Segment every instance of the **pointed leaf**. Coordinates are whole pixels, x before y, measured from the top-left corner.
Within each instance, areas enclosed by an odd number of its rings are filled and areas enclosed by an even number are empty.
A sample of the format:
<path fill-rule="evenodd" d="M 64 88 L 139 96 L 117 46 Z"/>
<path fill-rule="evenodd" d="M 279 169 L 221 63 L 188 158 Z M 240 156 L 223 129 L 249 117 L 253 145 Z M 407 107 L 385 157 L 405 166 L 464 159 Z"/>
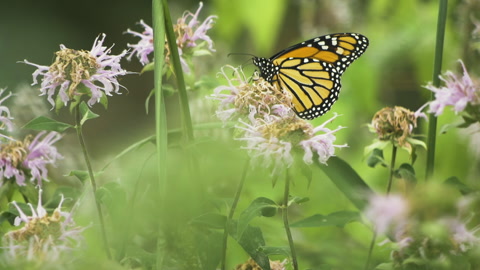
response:
<path fill-rule="evenodd" d="M 474 190 L 463 183 L 456 177 L 451 177 L 447 179 L 446 179 L 444 183 L 452 186 L 458 189 L 461 193 L 461 194 L 466 195 L 475 191 L 476 190 Z"/>
<path fill-rule="evenodd" d="M 413 184 L 416 184 L 417 180 L 415 174 L 414 168 L 409 164 L 408 163 L 404 163 L 400 165 L 399 169 L 395 170 L 395 177 L 400 178 L 404 180 Z"/>
<path fill-rule="evenodd" d="M 346 224 L 357 221 L 361 223 L 361 218 L 359 212 L 351 211 L 339 211 L 330 214 L 326 216 L 318 214 L 312 216 L 291 224 L 291 227 L 318 227 L 331 226 L 335 226 L 343 228 Z"/>
<path fill-rule="evenodd" d="M 386 164 L 384 160 L 383 151 L 382 149 L 375 148 L 371 153 L 367 159 L 367 165 L 370 167 L 374 168 L 377 164 L 381 164 L 382 166 L 386 166 Z"/>
<path fill-rule="evenodd" d="M 82 102 L 79 106 L 82 119 L 81 118 L 80 124 L 82 125 L 88 120 L 93 119 L 99 117 L 99 115 L 94 113 L 89 109 L 88 105 L 84 102 Z"/>
<path fill-rule="evenodd" d="M 126 148 L 121 152 L 118 154 L 111 160 L 102 168 L 101 172 L 105 171 L 111 163 L 125 155 L 136 150 L 140 148 L 144 145 L 150 142 L 155 143 L 155 135 L 153 135 L 146 138 L 136 142 Z"/>
<path fill-rule="evenodd" d="M 73 128 L 73 126 L 69 124 L 61 122 L 58 121 L 47 117 L 41 116 L 34 119 L 29 122 L 24 126 L 23 127 L 24 129 L 41 130 L 51 131 L 62 132 L 69 128 Z"/>
<path fill-rule="evenodd" d="M 226 216 L 215 213 L 208 213 L 197 217 L 192 220 L 191 220 L 190 224 L 195 225 L 203 226 L 214 229 L 223 229 L 225 228 L 225 224 L 227 219 Z"/>
<path fill-rule="evenodd" d="M 290 249 L 288 246 L 284 247 L 277 247 L 265 246 L 260 249 L 268 256 L 273 255 L 281 255 L 285 257 L 287 257 L 291 256 Z"/>
<path fill-rule="evenodd" d="M 143 73 L 149 71 L 153 71 L 154 69 L 154 62 L 153 62 L 146 64 L 142 69 L 140 73 L 142 74 Z"/>
<path fill-rule="evenodd" d="M 291 205 L 293 203 L 297 204 L 301 204 L 309 201 L 310 200 L 309 197 L 303 197 L 291 196 L 293 197 L 289 198 L 289 202 L 288 205 Z"/>
<path fill-rule="evenodd" d="M 265 243 L 262 232 L 259 227 L 254 227 L 249 225 L 245 228 L 240 238 L 236 237 L 239 235 L 236 231 L 236 226 L 235 221 L 232 221 L 231 228 L 229 231 L 230 234 L 245 251 L 262 269 L 267 270 L 271 270 L 270 266 L 269 259 L 266 253 L 262 249 L 265 245 Z"/>
<path fill-rule="evenodd" d="M 89 173 L 87 171 L 77 170 L 73 170 L 68 174 L 65 176 L 74 176 L 78 179 L 83 183 L 88 179 L 89 179 Z"/>
<path fill-rule="evenodd" d="M 238 222 L 237 233 L 239 238 L 241 238 L 243 233 L 250 221 L 254 218 L 258 216 L 262 216 L 264 211 L 269 212 L 272 208 L 276 210 L 277 206 L 275 202 L 270 199 L 263 197 L 259 197 L 254 200 L 249 206 L 249 207 L 242 212 L 239 218 Z"/>
<path fill-rule="evenodd" d="M 18 216 L 8 211 L 5 211 L 0 213 L 0 225 L 4 224 L 3 223 L 3 222 L 7 221 L 11 224 L 9 225 L 14 225 L 14 220 Z"/>
<path fill-rule="evenodd" d="M 350 165 L 341 159 L 337 157 L 331 157 L 328 161 L 328 165 L 316 163 L 318 166 L 330 179 L 359 210 L 362 210 L 368 203 L 368 199 L 369 195 L 374 192 L 371 189 L 356 172 Z"/>

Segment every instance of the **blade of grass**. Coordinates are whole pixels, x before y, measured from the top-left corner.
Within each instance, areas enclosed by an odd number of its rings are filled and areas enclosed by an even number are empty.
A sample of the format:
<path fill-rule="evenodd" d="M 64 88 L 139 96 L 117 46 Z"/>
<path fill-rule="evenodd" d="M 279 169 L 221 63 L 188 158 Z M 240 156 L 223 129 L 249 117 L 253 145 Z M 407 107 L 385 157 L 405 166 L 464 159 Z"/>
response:
<path fill-rule="evenodd" d="M 173 65 L 174 73 L 176 78 L 179 96 L 183 122 L 184 134 L 186 134 L 187 144 L 193 140 L 193 129 L 189 106 L 184 77 L 177 46 L 176 41 L 176 36 L 174 31 L 169 9 L 168 6 L 168 0 L 163 0 L 164 18 L 165 24 L 166 38 L 168 43 L 171 59 Z"/>
<path fill-rule="evenodd" d="M 448 0 L 439 0 L 439 9 L 437 27 L 436 41 L 435 54 L 433 74 L 433 86 L 438 87 L 440 83 L 439 75 L 441 71 L 444 40 L 447 15 L 447 10 Z M 435 153 L 436 136 L 437 124 L 437 119 L 432 112 L 429 116 L 429 121 L 427 143 L 427 150 L 426 173 L 426 181 L 433 176 Z M 431 101 L 435 98 L 433 91 L 431 95 Z"/>
<path fill-rule="evenodd" d="M 165 104 L 162 89 L 162 71 L 164 64 L 165 34 L 165 22 L 164 9 L 162 0 L 153 0 L 152 6 L 152 10 L 154 38 L 154 77 L 155 99 L 155 119 L 156 141 L 158 177 L 156 185 L 159 196 L 159 218 L 160 232 L 163 228 L 163 221 L 166 204 L 162 201 L 166 198 L 167 188 L 167 148 L 168 140 Z M 163 247 L 163 239 L 158 236 L 157 243 L 157 260 L 156 269 L 163 269 L 163 263 L 166 253 Z"/>

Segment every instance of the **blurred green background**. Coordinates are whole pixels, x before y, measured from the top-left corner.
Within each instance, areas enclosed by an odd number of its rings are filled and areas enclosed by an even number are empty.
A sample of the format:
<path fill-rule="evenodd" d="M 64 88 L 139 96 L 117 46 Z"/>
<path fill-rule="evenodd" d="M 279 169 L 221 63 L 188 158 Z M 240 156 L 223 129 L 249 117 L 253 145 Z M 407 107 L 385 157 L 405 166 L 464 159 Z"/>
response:
<path fill-rule="evenodd" d="M 248 56 L 226 57 L 231 52 L 247 53 L 268 57 L 289 46 L 316 36 L 338 32 L 358 32 L 370 38 L 370 48 L 343 74 L 340 98 L 327 115 L 312 122 L 319 124 L 336 112 L 342 115 L 331 126 L 341 125 L 348 128 L 337 132 L 337 144 L 348 143 L 349 147 L 337 151 L 336 155 L 346 160 L 376 190 L 384 192 L 388 173 L 384 168 L 370 168 L 366 165 L 363 150 L 373 139 L 366 126 L 376 111 L 386 106 L 404 106 L 414 112 L 429 99 L 431 93 L 422 87 L 432 80 L 438 1 L 418 0 L 389 1 L 379 0 L 300 0 L 296 1 L 278 0 L 206 0 L 199 20 L 213 14 L 219 16 L 209 33 L 214 41 L 217 52 L 196 60 L 195 77 L 207 81 L 212 88 L 199 90 L 191 95 L 201 99 L 191 109 L 197 115 L 208 112 L 200 121 L 215 121 L 212 111 L 215 102 L 202 98 L 211 93 L 214 87 L 225 82 L 215 76 L 223 65 L 239 65 L 249 60 Z M 29 90 L 33 68 L 16 62 L 25 59 L 37 64 L 50 65 L 60 44 L 75 49 L 90 49 L 95 38 L 100 33 L 107 33 L 105 45 L 115 44 L 113 53 L 118 54 L 130 43 L 136 43 L 137 39 L 123 33 L 128 28 L 137 31 L 143 30 L 135 23 L 142 19 L 151 25 L 151 1 L 100 1 L 86 0 L 79 2 L 46 0 L 42 1 L 1 1 L 0 10 L 0 86 L 15 92 L 22 99 L 15 102 L 21 110 L 15 114 L 21 125 L 39 114 L 31 106 L 44 108 L 42 113 L 49 113 L 50 106 L 38 101 L 36 86 Z M 108 111 L 98 106 L 93 110 L 103 116 L 90 122 L 85 126 L 85 135 L 94 159 L 101 160 L 107 159 L 127 146 L 154 132 L 153 114 L 145 115 L 145 100 L 153 86 L 151 73 L 125 76 L 121 82 L 128 90 L 117 96 L 111 96 Z M 343 260 L 345 255 L 364 256 L 369 239 L 369 229 L 360 224 L 350 224 L 343 230 L 336 228 L 294 230 L 304 266 L 325 263 L 333 265 L 350 265 Z M 448 19 L 442 70 L 460 71 L 457 59 L 462 59 L 472 74 L 480 72 L 478 42 L 472 35 L 474 28 L 472 17 L 480 18 L 480 2 L 473 0 L 449 1 Z M 478 130 L 465 131 L 452 130 L 437 137 L 436 174 L 438 182 L 454 175 L 465 182 L 474 183 L 479 177 L 480 138 Z M 325 214 L 352 207 L 339 191 L 324 177 L 326 181 L 314 182 L 308 189 L 306 182 L 299 180 L 292 191 L 312 198 L 303 211 Z M 232 162 L 218 165 L 213 158 L 204 168 L 218 171 L 202 183 L 210 193 L 222 197 L 233 197 L 235 184 L 244 165 Z M 267 178 L 264 182 L 247 182 L 247 187 L 239 207 L 244 209 L 254 197 L 265 196 L 280 199 L 282 184 L 272 189 L 267 175 L 257 173 L 256 179 Z M 169 1 L 174 23 L 186 9 L 193 12 L 198 8 L 198 1 Z M 275 236 L 281 229 L 280 221 L 262 223 L 267 229 L 266 237 L 271 245 L 285 243 L 283 236 Z M 424 178 L 425 151 L 419 151 L 415 168 L 419 180 Z M 439 127 L 454 120 L 456 116 L 448 110 L 439 119 Z M 131 63 L 124 61 L 125 68 L 130 71 L 141 71 L 141 65 L 134 59 Z M 214 156 L 239 155 L 238 153 L 223 153 L 224 148 L 205 150 Z M 133 167 L 141 166 L 142 160 L 128 159 L 123 163 Z M 398 163 L 409 162 L 405 151 L 399 151 Z M 426 134 L 426 122 L 421 120 L 417 134 Z M 170 98 L 166 101 L 174 112 L 176 98 Z M 247 75 L 252 74 L 255 68 L 248 64 L 244 69 Z M 247 257 L 237 248 L 238 263 Z M 178 127 L 174 117 L 168 121 L 171 127 Z M 65 121 L 71 121 L 67 115 L 57 117 Z M 345 245 L 330 245 L 344 240 Z M 172 168 L 184 166 L 177 162 Z M 25 87 L 28 94 L 20 94 Z M 389 160 L 389 150 L 384 154 Z M 225 175 L 232 175 L 226 181 Z"/>

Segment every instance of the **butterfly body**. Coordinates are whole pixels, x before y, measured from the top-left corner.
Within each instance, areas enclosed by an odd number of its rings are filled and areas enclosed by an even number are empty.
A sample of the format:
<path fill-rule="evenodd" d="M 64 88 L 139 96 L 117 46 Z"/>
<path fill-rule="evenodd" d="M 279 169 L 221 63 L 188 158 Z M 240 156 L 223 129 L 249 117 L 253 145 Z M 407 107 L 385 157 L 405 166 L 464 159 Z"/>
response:
<path fill-rule="evenodd" d="M 254 57 L 253 62 L 259 69 L 262 78 L 281 89 L 287 90 L 292 96 L 293 109 L 299 117 L 306 119 L 312 119 L 322 115 L 327 112 L 338 98 L 339 91 L 341 87 L 340 77 L 347 67 L 365 51 L 369 43 L 368 39 L 363 35 L 352 33 L 339 33 L 322 36 L 297 44 L 282 51 L 269 58 Z"/>

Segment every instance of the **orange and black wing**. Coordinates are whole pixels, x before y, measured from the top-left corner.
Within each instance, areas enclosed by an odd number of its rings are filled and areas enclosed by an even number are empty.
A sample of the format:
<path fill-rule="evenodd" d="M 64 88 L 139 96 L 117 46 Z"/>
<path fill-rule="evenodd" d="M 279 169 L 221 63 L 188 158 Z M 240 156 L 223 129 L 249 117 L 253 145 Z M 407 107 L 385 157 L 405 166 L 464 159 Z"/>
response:
<path fill-rule="evenodd" d="M 322 36 L 300 43 L 284 50 L 270 58 L 273 66 L 279 70 L 272 77 L 271 82 L 276 84 L 281 88 L 288 90 L 292 95 L 292 99 L 295 111 L 301 118 L 312 119 L 322 115 L 328 111 L 333 104 L 338 98 L 339 91 L 341 87 L 340 76 L 351 63 L 364 53 L 369 43 L 367 38 L 363 35 L 352 33 L 340 33 Z"/>

